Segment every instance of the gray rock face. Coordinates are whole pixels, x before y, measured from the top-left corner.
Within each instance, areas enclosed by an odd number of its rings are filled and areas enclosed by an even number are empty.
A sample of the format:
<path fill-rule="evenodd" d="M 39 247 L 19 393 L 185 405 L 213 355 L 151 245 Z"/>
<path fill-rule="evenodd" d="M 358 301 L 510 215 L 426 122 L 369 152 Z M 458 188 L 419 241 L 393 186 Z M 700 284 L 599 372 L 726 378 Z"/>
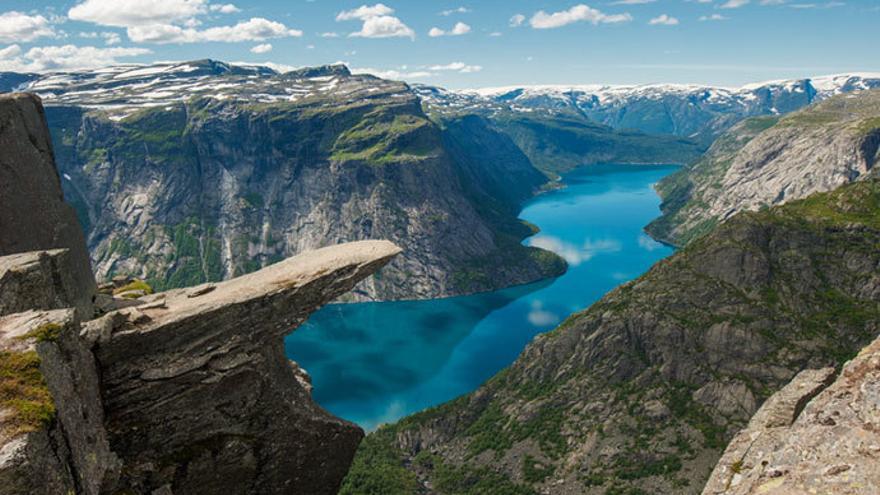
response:
<path fill-rule="evenodd" d="M 768 400 L 746 427 L 732 441 L 713 473 L 704 491 L 704 495 L 746 495 L 766 493 L 789 495 L 808 493 L 831 493 L 845 495 L 866 495 L 880 493 L 880 471 L 877 466 L 880 455 L 880 339 L 865 348 L 854 360 L 846 364 L 836 381 L 833 369 L 803 371 L 788 385 Z"/>
<path fill-rule="evenodd" d="M 81 324 L 82 311 L 63 307 L 77 304 L 81 282 L 73 276 L 88 269 L 88 260 L 71 258 L 71 252 L 85 253 L 84 244 L 65 249 L 21 253 L 0 257 L 0 459 L 0 495 L 61 494 L 107 495 L 120 493 L 177 494 L 253 493 L 258 494 L 335 494 L 364 433 L 358 427 L 330 415 L 311 400 L 308 375 L 286 359 L 282 339 L 321 305 L 340 296 L 400 254 L 400 249 L 388 241 L 365 241 L 309 252 L 226 282 L 204 285 L 126 301 L 126 305 L 107 300 L 104 308 L 123 307 Z M 35 209 L 13 219 L 21 225 L 29 223 L 50 232 L 65 232 L 77 226 L 70 215 L 35 217 L 45 210 Z M 0 164 L 10 163 L 9 177 L 18 177 L 23 184 L 40 184 L 32 175 L 44 172 L 0 154 Z M 19 98 L 37 105 L 22 112 L 24 121 L 42 123 L 43 133 L 32 136 L 38 142 L 48 142 L 37 99 Z M 17 195 L 0 196 L 0 211 L 15 211 Z M 55 180 L 38 186 L 58 193 L 56 174 Z M 8 141 L 13 150 L 22 148 L 22 142 Z M 43 164 L 53 167 L 50 153 Z M 42 188 L 34 196 L 46 196 Z"/>
<path fill-rule="evenodd" d="M 248 273 L 298 253 L 350 241 L 388 238 L 406 250 L 379 277 L 371 278 L 346 297 L 358 300 L 427 298 L 483 291 L 534 281 L 562 273 L 565 263 L 550 253 L 519 245 L 531 231 L 515 219 L 520 205 L 548 180 L 522 155 L 509 154 L 510 142 L 497 133 L 483 132 L 477 145 L 483 153 L 506 150 L 490 160 L 462 161 L 441 127 L 422 111 L 420 100 L 405 84 L 347 72 L 341 65 L 280 74 L 266 68 L 232 66 L 211 60 L 146 67 L 118 67 L 100 71 L 44 76 L 29 87 L 44 96 L 64 187 L 88 231 L 88 244 L 98 279 L 105 282 L 117 274 L 137 276 L 160 290 L 223 280 Z M 500 189 L 512 193 L 494 198 L 486 193 Z"/>
<path fill-rule="evenodd" d="M 668 242 L 684 244 L 741 211 L 750 211 L 806 197 L 813 193 L 833 190 L 844 184 L 877 174 L 875 165 L 880 157 L 880 89 L 837 96 L 806 109 L 781 118 L 771 117 L 752 119 L 740 123 L 716 142 L 703 159 L 661 182 L 658 189 L 664 199 L 664 215 L 647 227 L 650 233 Z"/>
<path fill-rule="evenodd" d="M 221 284 L 171 291 L 143 299 L 145 305 L 109 314 L 88 324 L 85 332 L 94 337 L 112 449 L 124 459 L 122 485 L 146 493 L 167 486 L 175 493 L 273 493 L 334 494 L 364 433 L 359 427 L 333 417 L 315 404 L 285 357 L 282 337 L 301 324 L 316 308 L 351 289 L 356 283 L 392 259 L 400 250 L 391 243 L 377 241 L 356 243 L 306 253 L 254 273 Z"/>
<path fill-rule="evenodd" d="M 95 285 L 82 232 L 73 209 L 65 203 L 57 171 L 55 167 L 51 141 L 40 100 L 31 94 L 0 95 L 0 197 L 4 206 L 0 211 L 0 256 L 30 251 L 63 248 L 69 249 L 70 264 L 69 279 L 73 282 L 74 298 L 70 302 L 85 318 L 91 315 Z"/>
<path fill-rule="evenodd" d="M 57 309 L 75 306 L 77 302 L 82 300 L 81 283 L 73 278 L 74 271 L 70 261 L 70 252 L 66 248 L 48 251 L 38 251 L 0 257 L 0 315 L 22 312 L 32 309 Z"/>

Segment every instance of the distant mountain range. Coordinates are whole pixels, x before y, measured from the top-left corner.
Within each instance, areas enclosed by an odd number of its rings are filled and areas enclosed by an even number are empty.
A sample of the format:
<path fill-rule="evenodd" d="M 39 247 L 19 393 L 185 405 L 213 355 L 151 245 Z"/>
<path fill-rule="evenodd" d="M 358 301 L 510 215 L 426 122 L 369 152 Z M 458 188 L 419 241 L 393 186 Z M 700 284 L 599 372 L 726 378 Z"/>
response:
<path fill-rule="evenodd" d="M 429 86 L 417 86 L 416 90 L 431 107 L 461 112 L 510 110 L 525 113 L 566 109 L 578 113 L 597 123 L 604 124 L 616 129 L 632 129 L 651 134 L 667 134 L 694 139 L 708 145 L 721 133 L 743 118 L 754 116 L 785 114 L 836 94 L 880 87 L 880 73 L 854 73 L 811 78 L 773 81 L 746 85 L 740 88 L 731 88 L 700 85 L 659 84 L 633 86 L 594 85 L 530 86 L 517 86 L 458 91 L 451 91 Z"/>

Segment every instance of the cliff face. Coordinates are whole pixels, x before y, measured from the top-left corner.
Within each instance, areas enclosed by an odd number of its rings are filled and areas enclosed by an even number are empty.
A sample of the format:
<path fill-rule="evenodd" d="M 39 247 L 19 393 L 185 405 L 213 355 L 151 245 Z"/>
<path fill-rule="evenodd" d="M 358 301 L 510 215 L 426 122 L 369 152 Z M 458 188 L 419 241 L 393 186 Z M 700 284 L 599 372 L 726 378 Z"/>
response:
<path fill-rule="evenodd" d="M 784 117 L 764 117 L 746 120 L 721 137 L 701 160 L 662 181 L 657 188 L 664 200 L 663 215 L 647 228 L 651 234 L 667 242 L 685 244 L 741 211 L 751 211 L 805 197 L 813 193 L 832 190 L 844 184 L 865 178 L 876 173 L 875 165 L 880 157 L 880 89 L 835 97 L 811 107 Z"/>
<path fill-rule="evenodd" d="M 714 471 L 704 491 L 704 495 L 740 495 L 770 493 L 783 495 L 807 493 L 829 493 L 851 495 L 866 495 L 880 492 L 880 473 L 877 469 L 877 458 L 880 453 L 879 413 L 880 391 L 880 339 L 860 352 L 858 356 L 847 364 L 837 378 L 833 368 L 804 371 L 766 403 L 750 422 L 747 428 L 737 434 Z"/>
<path fill-rule="evenodd" d="M 761 404 L 803 369 L 838 365 L 880 333 L 880 181 L 865 181 L 761 212 L 738 215 L 653 268 L 648 274 L 615 290 L 585 312 L 573 316 L 554 331 L 537 338 L 512 366 L 470 395 L 379 430 L 365 439 L 342 493 L 364 493 L 376 485 L 389 492 L 481 493 L 486 486 L 504 487 L 506 493 L 598 494 L 603 493 L 699 494 L 728 440 L 750 419 Z"/>
<path fill-rule="evenodd" d="M 495 158 L 477 162 L 454 152 L 441 129 L 422 112 L 420 101 L 405 84 L 349 74 L 343 66 L 280 74 L 269 69 L 236 67 L 209 61 L 186 64 L 124 70 L 107 80 L 100 74 L 79 74 L 73 83 L 45 78 L 32 86 L 49 98 L 48 115 L 64 185 L 88 232 L 88 243 L 99 280 L 123 273 L 146 279 L 159 289 L 226 279 L 259 269 L 294 254 L 346 241 L 382 238 L 394 241 L 406 251 L 378 276 L 359 286 L 350 297 L 363 300 L 438 297 L 499 288 L 560 274 L 565 268 L 560 259 L 547 252 L 518 245 L 531 232 L 516 220 L 519 204 L 547 181 L 519 153 L 512 162 Z M 484 154 L 511 146 L 505 136 L 487 131 L 476 144 Z M 500 201 L 485 192 L 500 189 L 516 192 Z"/>
<path fill-rule="evenodd" d="M 335 494 L 363 434 L 361 428 L 332 416 L 312 402 L 307 374 L 285 357 L 282 338 L 322 305 L 344 294 L 400 253 L 400 249 L 388 241 L 363 241 L 304 253 L 255 272 L 225 282 L 175 290 L 138 299 L 101 301 L 101 318 L 74 307 L 82 300 L 93 301 L 94 279 L 85 291 L 76 275 L 89 268 L 87 258 L 73 256 L 73 252 L 85 253 L 85 245 L 52 250 L 54 240 L 33 240 L 37 250 L 0 257 L 0 494 L 198 494 L 202 493 Z M 16 144 L 21 153 L 11 157 L 0 153 L 9 175 L 27 186 L 46 174 L 56 177 L 38 99 L 18 96 L 0 100 L 1 109 L 26 117 L 0 128 L 0 142 Z M 40 215 L 41 209 L 28 210 L 31 204 L 10 202 L 18 196 L 0 196 L 0 210 L 31 226 L 34 232 L 63 232 L 77 227 L 74 216 Z M 32 192 L 39 197 L 53 198 L 63 207 L 58 180 L 38 184 Z M 21 141 L 23 123 L 42 124 L 29 140 Z M 36 163 L 30 146 L 44 153 Z"/>
<path fill-rule="evenodd" d="M 42 107 L 38 99 L 30 95 L 0 95 L 0 189 L 0 197 L 6 206 L 0 210 L 0 256 L 40 249 L 65 248 L 69 250 L 71 286 L 74 293 L 68 301 L 86 316 L 92 312 L 91 296 L 96 290 L 82 231 L 77 224 L 74 210 L 64 202 L 59 176 L 54 164 L 52 147 Z M 40 222 L 33 222 L 34 217 L 44 219 Z"/>

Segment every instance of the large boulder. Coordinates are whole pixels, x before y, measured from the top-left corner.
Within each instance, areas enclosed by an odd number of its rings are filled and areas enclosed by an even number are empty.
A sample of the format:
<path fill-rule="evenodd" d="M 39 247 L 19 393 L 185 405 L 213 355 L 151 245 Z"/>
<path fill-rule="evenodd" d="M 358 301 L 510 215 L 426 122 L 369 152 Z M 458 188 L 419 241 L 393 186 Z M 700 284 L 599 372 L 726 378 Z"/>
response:
<path fill-rule="evenodd" d="M 44 113 L 39 97 L 29 94 L 0 94 L 0 256 L 31 251 L 65 248 L 69 250 L 70 264 L 68 273 L 76 288 L 68 305 L 77 308 L 82 318 L 90 318 L 92 313 L 92 300 L 95 293 L 95 285 L 84 236 L 74 209 L 64 201 L 59 175 L 55 166 L 53 151 Z"/>

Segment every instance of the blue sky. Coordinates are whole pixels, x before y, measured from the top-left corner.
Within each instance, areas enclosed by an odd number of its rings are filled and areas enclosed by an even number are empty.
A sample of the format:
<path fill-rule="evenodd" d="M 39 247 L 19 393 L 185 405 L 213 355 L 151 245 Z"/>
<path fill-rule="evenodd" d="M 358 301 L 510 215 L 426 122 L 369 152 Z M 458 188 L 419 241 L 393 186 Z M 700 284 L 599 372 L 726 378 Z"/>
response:
<path fill-rule="evenodd" d="M 463 0 L 459 1 L 387 0 L 382 3 L 309 0 L 0 0 L 0 70 L 45 71 L 119 63 L 213 58 L 233 62 L 273 63 L 285 68 L 339 62 L 390 77 L 457 88 L 529 84 L 635 84 L 661 82 L 702 83 L 733 86 L 756 81 L 858 71 L 880 72 L 878 29 L 880 22 L 880 0 L 614 0 L 585 2 L 552 0 Z"/>

